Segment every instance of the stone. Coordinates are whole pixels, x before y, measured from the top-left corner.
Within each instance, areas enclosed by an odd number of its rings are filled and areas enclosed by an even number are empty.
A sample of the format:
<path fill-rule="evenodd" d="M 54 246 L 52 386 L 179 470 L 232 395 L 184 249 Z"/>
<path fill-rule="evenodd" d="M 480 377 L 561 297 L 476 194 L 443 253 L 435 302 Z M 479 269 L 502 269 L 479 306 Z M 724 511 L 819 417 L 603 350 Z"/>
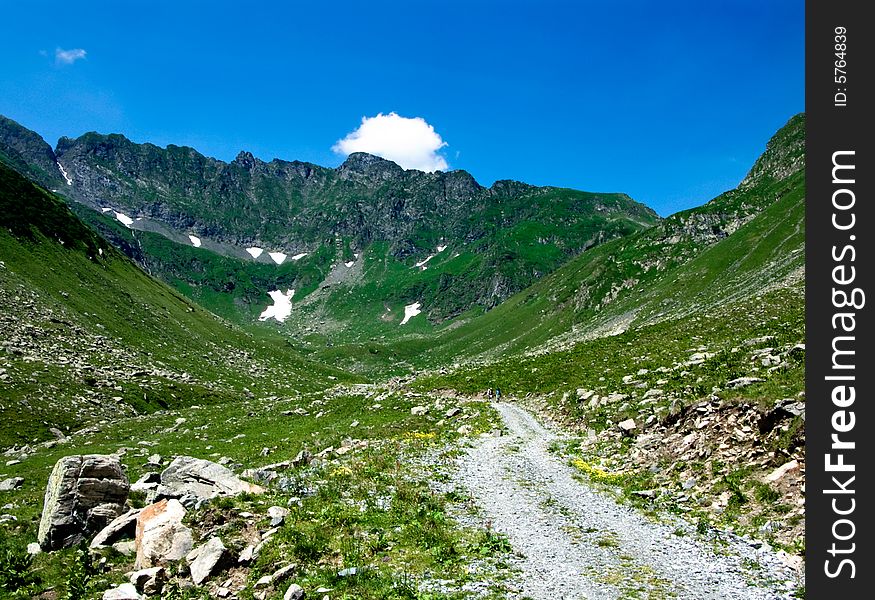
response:
<path fill-rule="evenodd" d="M 313 459 L 312 453 L 306 450 L 302 450 L 292 459 L 291 464 L 295 467 L 299 467 L 307 465 Z"/>
<path fill-rule="evenodd" d="M 283 596 L 283 600 L 300 600 L 304 598 L 305 594 L 303 588 L 296 584 L 291 584 Z"/>
<path fill-rule="evenodd" d="M 278 583 L 284 580 L 297 568 L 297 564 L 290 564 L 281 568 L 276 571 L 270 576 L 272 584 Z"/>
<path fill-rule="evenodd" d="M 117 542 L 111 546 L 112 548 L 124 556 L 131 556 L 136 554 L 137 549 L 135 540 L 124 540 L 126 541 Z"/>
<path fill-rule="evenodd" d="M 44 550 L 55 550 L 75 545 L 93 533 L 101 530 L 122 513 L 131 486 L 117 457 L 110 455 L 74 455 L 61 458 L 57 461 L 48 482 L 45 494 L 43 510 L 38 533 L 38 541 Z"/>
<path fill-rule="evenodd" d="M 26 550 L 29 555 L 36 555 L 41 553 L 42 549 L 38 543 L 34 542 L 28 544 Z"/>
<path fill-rule="evenodd" d="M 447 418 L 451 418 L 461 413 L 461 409 L 457 407 L 453 407 L 453 408 L 448 409 L 445 414 L 446 419 Z"/>
<path fill-rule="evenodd" d="M 143 596 L 139 594 L 133 584 L 129 583 L 125 583 L 113 588 L 112 588 L 104 592 L 102 596 L 102 600 L 144 600 Z"/>
<path fill-rule="evenodd" d="M 197 585 L 199 585 L 212 575 L 225 556 L 226 552 L 226 548 L 220 538 L 214 536 L 205 543 L 191 551 L 185 558 L 189 564 L 192 580 Z"/>
<path fill-rule="evenodd" d="M 277 506 L 272 506 L 267 510 L 268 515 L 271 519 L 270 524 L 271 527 L 276 527 L 282 524 L 285 518 L 288 514 L 289 510 L 285 508 Z"/>
<path fill-rule="evenodd" d="M 630 418 L 620 422 L 618 426 L 622 432 L 628 434 L 637 428 L 637 426 L 634 420 Z"/>
<path fill-rule="evenodd" d="M 136 530 L 136 521 L 141 509 L 132 509 L 113 520 L 94 537 L 90 545 L 91 548 L 98 548 L 112 544 L 120 539 L 124 537 L 134 537 Z"/>
<path fill-rule="evenodd" d="M 135 586 L 136 590 L 147 595 L 156 595 L 160 594 L 167 580 L 167 571 L 162 567 L 154 567 L 146 569 L 139 570 L 129 574 L 130 583 Z"/>
<path fill-rule="evenodd" d="M 162 456 L 159 454 L 151 454 L 147 460 L 147 464 L 151 466 L 160 466 L 162 463 Z"/>
<path fill-rule="evenodd" d="M 9 479 L 5 479 L 2 481 L 0 481 L 0 492 L 11 492 L 12 490 L 16 490 L 21 487 L 21 484 L 24 483 L 24 477 L 10 477 Z"/>
<path fill-rule="evenodd" d="M 765 482 L 773 483 L 778 481 L 787 475 L 788 473 L 799 469 L 800 465 L 798 461 L 794 459 L 778 467 L 763 478 Z"/>
<path fill-rule="evenodd" d="M 410 411 L 411 415 L 417 416 L 421 416 L 427 414 L 429 409 L 425 406 L 413 406 Z"/>
<path fill-rule="evenodd" d="M 758 382 L 762 382 L 763 379 L 755 377 L 740 377 L 727 382 L 726 386 L 730 388 L 736 388 L 748 386 Z"/>
<path fill-rule="evenodd" d="M 13 477 L 0 481 L 0 491 L 12 491 L 20 488 L 24 481 L 23 477 Z"/>
<path fill-rule="evenodd" d="M 247 564 L 254 559 L 254 554 L 255 546 L 250 544 L 246 546 L 240 554 L 238 558 L 238 563 Z"/>
<path fill-rule="evenodd" d="M 140 477 L 135 483 L 131 485 L 130 492 L 148 492 L 156 489 L 160 482 L 160 474 L 156 472 L 149 472 Z"/>
<path fill-rule="evenodd" d="M 170 561 L 182 560 L 191 550 L 193 543 L 191 530 L 181 523 L 186 513 L 185 509 L 179 501 L 174 499 L 165 499 L 144 508 L 137 517 L 136 536 L 137 557 L 135 564 L 135 569 L 145 569 Z"/>
<path fill-rule="evenodd" d="M 457 429 L 457 433 L 461 435 L 466 435 L 470 434 L 472 430 L 470 426 L 468 425 L 462 425 Z"/>
<path fill-rule="evenodd" d="M 228 468 L 211 461 L 185 456 L 180 456 L 175 458 L 161 474 L 161 484 L 181 495 L 191 494 L 199 498 L 208 499 L 220 496 L 235 496 L 245 492 L 256 493 L 263 493 L 263 488 L 240 479 Z"/>

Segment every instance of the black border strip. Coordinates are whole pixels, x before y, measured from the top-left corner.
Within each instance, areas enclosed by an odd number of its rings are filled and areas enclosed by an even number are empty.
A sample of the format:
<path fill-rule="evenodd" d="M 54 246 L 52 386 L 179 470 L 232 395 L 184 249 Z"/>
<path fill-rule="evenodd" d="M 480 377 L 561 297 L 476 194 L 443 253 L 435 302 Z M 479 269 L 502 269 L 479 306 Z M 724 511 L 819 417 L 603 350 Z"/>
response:
<path fill-rule="evenodd" d="M 870 90 L 873 67 L 875 24 L 863 14 L 870 3 L 819 0 L 806 3 L 806 221 L 806 598 L 872 598 L 875 569 L 871 549 L 875 541 L 872 528 L 873 450 L 873 385 L 875 370 L 871 348 L 875 333 L 870 304 L 875 303 L 871 282 L 875 222 L 871 209 L 875 171 L 871 152 L 875 106 Z M 841 306 L 847 299 L 841 294 L 856 306 Z"/>

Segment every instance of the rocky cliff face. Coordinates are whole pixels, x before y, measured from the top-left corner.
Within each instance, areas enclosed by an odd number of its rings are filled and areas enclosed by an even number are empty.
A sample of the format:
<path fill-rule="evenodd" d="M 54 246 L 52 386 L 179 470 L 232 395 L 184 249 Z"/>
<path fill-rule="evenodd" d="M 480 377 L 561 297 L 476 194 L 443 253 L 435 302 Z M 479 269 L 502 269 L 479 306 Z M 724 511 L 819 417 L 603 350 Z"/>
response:
<path fill-rule="evenodd" d="M 8 165 L 17 171 L 47 188 L 58 188 L 67 184 L 58 166 L 53 149 L 39 135 L 4 116 L 0 115 L 0 161 Z"/>

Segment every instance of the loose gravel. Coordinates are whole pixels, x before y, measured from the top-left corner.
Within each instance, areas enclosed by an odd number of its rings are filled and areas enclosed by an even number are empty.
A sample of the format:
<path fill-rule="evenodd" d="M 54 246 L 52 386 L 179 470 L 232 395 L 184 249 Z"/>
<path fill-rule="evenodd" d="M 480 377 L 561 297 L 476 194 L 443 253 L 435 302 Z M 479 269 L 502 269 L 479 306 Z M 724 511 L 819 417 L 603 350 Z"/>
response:
<path fill-rule="evenodd" d="M 468 490 L 493 529 L 506 536 L 520 557 L 515 566 L 522 569 L 520 597 L 541 600 L 639 598 L 725 599 L 791 599 L 791 592 L 799 583 L 797 575 L 770 550 L 757 549 L 737 536 L 723 536 L 720 542 L 697 535 L 692 525 L 670 515 L 653 522 L 631 507 L 619 504 L 604 492 L 596 491 L 575 476 L 576 471 L 548 448 L 563 436 L 543 427 L 532 415 L 516 405 L 495 403 L 509 433 L 501 436 L 481 436 L 459 461 L 454 481 Z"/>

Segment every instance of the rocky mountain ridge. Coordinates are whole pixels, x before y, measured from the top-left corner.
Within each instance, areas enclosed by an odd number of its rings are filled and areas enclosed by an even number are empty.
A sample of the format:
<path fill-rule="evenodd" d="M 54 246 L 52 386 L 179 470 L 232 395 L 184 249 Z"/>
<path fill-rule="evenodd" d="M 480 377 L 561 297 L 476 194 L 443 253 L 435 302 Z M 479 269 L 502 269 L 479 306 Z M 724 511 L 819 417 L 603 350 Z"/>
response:
<path fill-rule="evenodd" d="M 153 232 L 189 249 L 200 248 L 238 261 L 224 273 L 217 273 L 209 283 L 220 294 L 230 273 L 248 269 L 247 263 L 281 264 L 290 256 L 326 275 L 339 262 L 348 263 L 369 251 L 375 259 L 418 268 L 435 253 L 435 247 L 448 247 L 451 251 L 426 267 L 440 270 L 441 279 L 424 283 L 413 279 L 399 291 L 386 274 L 365 276 L 363 283 L 374 282 L 380 289 L 373 300 L 410 303 L 418 301 L 427 306 L 431 318 L 439 321 L 475 307 L 492 307 L 591 246 L 654 225 L 660 218 L 650 209 L 621 193 L 592 193 L 501 180 L 485 189 L 465 170 L 429 173 L 404 169 L 390 161 L 363 153 L 353 153 L 336 169 L 298 161 L 273 160 L 267 163 L 244 151 L 229 163 L 207 157 L 188 147 L 133 143 L 122 135 L 87 133 L 75 139 L 62 138 L 54 150 L 25 128 L 6 118 L 0 133 L 1 158 L 13 168 L 70 199 L 92 208 L 94 215 L 77 211 L 81 218 L 98 227 L 101 213 L 114 218 L 130 230 Z M 197 253 L 153 247 L 144 239 L 125 239 L 102 228 L 102 233 L 137 262 L 167 282 L 203 301 L 193 286 L 201 285 Z M 297 273 L 259 284 L 259 298 L 282 285 L 305 294 L 316 286 Z M 32 172 L 48 169 L 55 160 L 53 177 L 35 177 Z M 251 308 L 230 316 L 245 321 L 252 318 Z M 235 299 L 246 305 L 257 301 L 249 296 Z M 448 257 L 461 259 L 450 266 Z"/>

